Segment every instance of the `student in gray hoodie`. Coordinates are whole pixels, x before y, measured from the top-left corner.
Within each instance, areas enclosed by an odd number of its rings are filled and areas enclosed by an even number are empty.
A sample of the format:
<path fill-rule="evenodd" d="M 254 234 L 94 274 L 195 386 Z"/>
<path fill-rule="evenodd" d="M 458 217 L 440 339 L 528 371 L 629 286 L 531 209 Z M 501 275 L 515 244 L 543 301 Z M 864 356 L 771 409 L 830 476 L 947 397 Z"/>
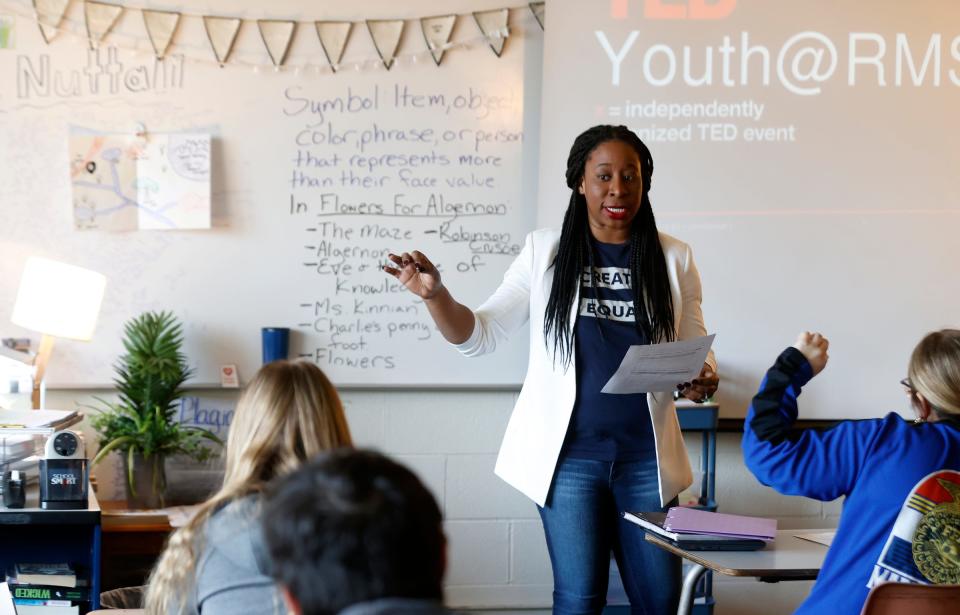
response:
<path fill-rule="evenodd" d="M 317 366 L 307 361 L 275 361 L 262 367 L 247 386 L 238 403 L 229 431 L 225 454 L 225 474 L 222 488 L 202 505 L 189 523 L 173 534 L 149 581 L 145 604 L 148 615 L 234 615 L 247 613 L 283 615 L 286 611 L 281 596 L 268 570 L 269 562 L 263 540 L 260 522 L 263 493 L 271 482 L 293 471 L 320 452 L 351 445 L 351 438 L 340 400 L 334 387 Z"/>

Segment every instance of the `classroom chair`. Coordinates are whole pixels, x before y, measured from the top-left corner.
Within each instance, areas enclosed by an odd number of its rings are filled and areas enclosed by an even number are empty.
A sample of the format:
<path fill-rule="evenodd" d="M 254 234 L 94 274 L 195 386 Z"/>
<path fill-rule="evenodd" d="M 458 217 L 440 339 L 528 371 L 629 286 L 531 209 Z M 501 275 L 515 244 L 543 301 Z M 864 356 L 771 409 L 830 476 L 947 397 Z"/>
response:
<path fill-rule="evenodd" d="M 891 582 L 882 584 L 873 588 L 868 596 L 861 615 L 901 615 L 905 613 L 912 615 L 953 615 L 957 613 L 960 602 L 960 585 L 923 585 Z"/>
<path fill-rule="evenodd" d="M 144 615 L 145 611 L 142 606 L 146 586 L 137 586 L 133 587 L 125 587 L 102 592 L 100 596 L 101 610 L 92 611 L 87 615 L 99 615 L 103 614 L 118 615 Z"/>

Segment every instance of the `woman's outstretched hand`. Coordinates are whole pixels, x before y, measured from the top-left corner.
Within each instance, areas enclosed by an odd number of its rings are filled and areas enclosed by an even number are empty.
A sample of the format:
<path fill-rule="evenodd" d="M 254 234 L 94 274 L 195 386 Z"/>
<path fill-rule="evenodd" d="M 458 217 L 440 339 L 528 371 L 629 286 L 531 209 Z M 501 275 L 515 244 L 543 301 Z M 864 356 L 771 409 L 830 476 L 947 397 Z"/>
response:
<path fill-rule="evenodd" d="M 793 346 L 801 352 L 810 364 L 814 375 L 816 375 L 823 370 L 828 361 L 828 352 L 829 342 L 821 333 L 817 332 L 812 333 L 808 331 L 801 332 Z"/>
<path fill-rule="evenodd" d="M 400 255 L 388 254 L 388 258 L 395 266 L 384 265 L 383 270 L 397 279 L 409 290 L 423 299 L 428 300 L 436 296 L 443 287 L 439 271 L 425 255 L 416 250 L 410 253 L 405 252 Z"/>

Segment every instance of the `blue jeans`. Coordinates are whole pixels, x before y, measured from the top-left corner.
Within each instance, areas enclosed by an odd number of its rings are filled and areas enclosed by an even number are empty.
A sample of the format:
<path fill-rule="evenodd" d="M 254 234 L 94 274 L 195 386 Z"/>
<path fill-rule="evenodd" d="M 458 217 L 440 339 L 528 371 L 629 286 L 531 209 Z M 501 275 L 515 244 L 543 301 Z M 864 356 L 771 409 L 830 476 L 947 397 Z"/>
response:
<path fill-rule="evenodd" d="M 605 605 L 608 585 L 610 552 L 615 556 L 633 614 L 658 615 L 676 612 L 680 593 L 681 564 L 679 558 L 646 542 L 642 528 L 622 518 L 622 511 L 662 511 L 659 499 L 656 459 L 634 462 L 610 462 L 582 459 L 562 458 L 556 472 L 552 489 L 545 506 L 539 509 L 543 524 L 554 577 L 553 614 L 599 614 Z"/>

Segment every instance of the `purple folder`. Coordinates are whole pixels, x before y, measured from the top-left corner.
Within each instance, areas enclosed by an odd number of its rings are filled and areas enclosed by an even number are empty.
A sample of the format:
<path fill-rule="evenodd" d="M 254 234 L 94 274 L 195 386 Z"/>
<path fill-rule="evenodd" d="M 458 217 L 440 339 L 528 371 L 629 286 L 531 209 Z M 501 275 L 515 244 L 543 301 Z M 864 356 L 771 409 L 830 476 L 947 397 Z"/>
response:
<path fill-rule="evenodd" d="M 775 539 L 777 528 L 777 520 L 773 519 L 716 513 L 684 507 L 671 507 L 668 512 L 664 524 L 664 529 L 679 533 L 708 534 L 710 535 L 771 540 Z"/>

